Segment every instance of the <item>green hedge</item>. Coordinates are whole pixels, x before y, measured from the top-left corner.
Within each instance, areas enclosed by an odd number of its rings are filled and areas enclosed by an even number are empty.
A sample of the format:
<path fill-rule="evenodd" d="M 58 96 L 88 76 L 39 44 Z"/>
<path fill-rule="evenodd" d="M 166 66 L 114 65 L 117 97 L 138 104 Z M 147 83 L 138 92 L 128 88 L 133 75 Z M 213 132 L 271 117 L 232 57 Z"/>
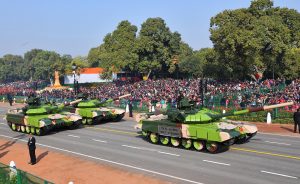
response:
<path fill-rule="evenodd" d="M 53 183 L 28 173 L 19 169 L 13 170 L 8 166 L 1 163 L 0 164 L 0 183 L 3 184 L 55 184 Z"/>

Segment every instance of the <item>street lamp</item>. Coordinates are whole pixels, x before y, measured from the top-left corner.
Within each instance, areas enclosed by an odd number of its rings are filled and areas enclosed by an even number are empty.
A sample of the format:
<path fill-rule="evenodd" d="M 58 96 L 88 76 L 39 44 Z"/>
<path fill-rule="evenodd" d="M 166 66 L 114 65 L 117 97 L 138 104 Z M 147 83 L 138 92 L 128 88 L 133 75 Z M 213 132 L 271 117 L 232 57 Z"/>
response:
<path fill-rule="evenodd" d="M 76 75 L 76 69 L 77 67 L 75 63 L 72 64 L 73 73 L 74 81 L 73 85 L 75 97 L 77 95 L 76 82 L 76 77 L 75 79 Z"/>

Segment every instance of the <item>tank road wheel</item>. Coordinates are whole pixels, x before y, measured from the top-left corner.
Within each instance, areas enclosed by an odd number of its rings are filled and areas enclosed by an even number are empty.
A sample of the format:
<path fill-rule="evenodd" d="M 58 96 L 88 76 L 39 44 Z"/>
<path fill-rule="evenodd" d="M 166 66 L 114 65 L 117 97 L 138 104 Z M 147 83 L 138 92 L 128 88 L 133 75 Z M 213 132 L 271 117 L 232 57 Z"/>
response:
<path fill-rule="evenodd" d="M 27 134 L 28 133 L 29 135 L 30 131 L 30 127 L 26 126 L 25 129 Z"/>
<path fill-rule="evenodd" d="M 14 131 L 16 131 L 16 124 L 12 123 L 11 129 Z"/>
<path fill-rule="evenodd" d="M 161 144 L 165 145 L 169 144 L 170 140 L 170 138 L 166 136 L 160 136 L 159 139 L 161 143 Z"/>
<path fill-rule="evenodd" d="M 36 128 L 35 131 L 36 129 L 36 134 L 39 136 L 41 136 L 45 134 L 44 128 Z"/>
<path fill-rule="evenodd" d="M 88 125 L 92 125 L 94 121 L 93 119 L 86 119 Z"/>
<path fill-rule="evenodd" d="M 25 133 L 25 126 L 21 126 L 21 132 Z"/>
<path fill-rule="evenodd" d="M 41 129 L 40 128 L 36 128 L 35 130 L 37 135 L 40 135 L 41 131 Z"/>
<path fill-rule="evenodd" d="M 145 137 L 148 137 L 149 136 L 148 132 L 144 131 L 142 131 L 142 135 Z"/>
<path fill-rule="evenodd" d="M 206 149 L 211 153 L 216 153 L 218 150 L 220 146 L 219 145 L 217 142 L 207 142 L 206 145 Z"/>
<path fill-rule="evenodd" d="M 198 151 L 201 151 L 204 147 L 204 142 L 199 140 L 194 140 L 193 143 L 194 148 Z"/>
<path fill-rule="evenodd" d="M 35 134 L 35 127 L 31 127 L 30 129 L 30 133 Z"/>
<path fill-rule="evenodd" d="M 87 118 L 83 118 L 82 120 L 82 124 L 85 125 L 87 124 Z"/>
<path fill-rule="evenodd" d="M 21 127 L 22 126 L 18 125 L 17 124 L 16 129 L 19 133 L 21 131 Z"/>
<path fill-rule="evenodd" d="M 190 149 L 190 148 L 192 145 L 192 141 L 189 139 L 182 139 L 182 143 L 181 141 L 182 146 L 186 149 Z"/>
<path fill-rule="evenodd" d="M 154 133 L 151 133 L 150 136 L 150 141 L 155 144 L 157 144 L 159 139 L 159 138 L 158 134 Z"/>
<path fill-rule="evenodd" d="M 180 141 L 179 138 L 177 138 L 171 137 L 171 143 L 174 147 L 178 147 L 180 145 Z"/>

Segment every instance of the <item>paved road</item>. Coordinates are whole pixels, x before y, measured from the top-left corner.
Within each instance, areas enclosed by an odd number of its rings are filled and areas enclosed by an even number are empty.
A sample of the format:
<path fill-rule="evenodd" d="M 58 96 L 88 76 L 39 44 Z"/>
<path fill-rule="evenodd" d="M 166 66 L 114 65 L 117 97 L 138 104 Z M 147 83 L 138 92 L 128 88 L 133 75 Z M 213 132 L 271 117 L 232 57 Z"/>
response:
<path fill-rule="evenodd" d="M 145 141 L 133 128 L 136 122 L 130 121 L 122 121 L 115 123 L 108 123 L 99 125 L 84 127 L 80 129 L 55 132 L 53 134 L 37 138 L 37 142 L 42 146 L 65 153 L 75 155 L 101 163 L 111 165 L 132 171 L 156 177 L 174 183 L 235 184 L 263 184 L 286 183 L 293 184 L 300 183 L 300 139 L 293 137 L 264 134 L 258 134 L 249 143 L 241 145 L 234 145 L 229 151 L 218 154 L 212 154 L 152 144 Z M 11 138 L 18 136 L 19 142 L 26 141 L 27 138 L 20 138 L 20 133 L 11 131 L 2 118 L 6 109 L 0 108 L 0 137 Z"/>

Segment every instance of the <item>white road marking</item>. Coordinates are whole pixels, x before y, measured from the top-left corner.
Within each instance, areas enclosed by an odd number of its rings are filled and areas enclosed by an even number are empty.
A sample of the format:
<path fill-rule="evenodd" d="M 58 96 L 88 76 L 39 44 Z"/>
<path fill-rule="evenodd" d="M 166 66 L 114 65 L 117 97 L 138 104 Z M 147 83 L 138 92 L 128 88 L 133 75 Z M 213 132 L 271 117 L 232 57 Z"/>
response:
<path fill-rule="evenodd" d="M 179 158 L 180 155 L 166 152 L 158 151 L 158 153 L 170 155 L 174 156 L 178 156 Z"/>
<path fill-rule="evenodd" d="M 181 155 L 165 152 L 163 152 L 158 150 L 141 147 L 137 147 L 128 145 L 121 145 L 124 147 L 133 148 L 134 149 L 143 150 L 157 152 L 163 154 L 171 155 L 174 156 L 178 156 L 178 157 Z"/>
<path fill-rule="evenodd" d="M 204 160 L 202 161 L 216 164 L 223 165 L 230 166 L 230 164 L 218 162 L 208 160 Z"/>
<path fill-rule="evenodd" d="M 155 174 L 166 177 L 182 181 L 190 183 L 200 184 L 204 184 L 196 181 L 195 181 L 179 177 L 171 175 L 158 172 L 146 169 L 139 167 L 134 166 L 126 164 L 101 158 L 88 155 L 72 151 L 64 149 L 51 146 L 43 144 L 37 143 L 36 144 L 38 145 L 61 151 L 67 152 L 72 154 L 86 157 L 101 161 L 106 162 L 113 164 L 138 170 L 150 173 Z M 17 139 L 20 141 L 27 142 L 27 140 L 20 139 L 4 135 L 0 135 L 0 136 L 12 139 Z"/>
<path fill-rule="evenodd" d="M 0 123 L 0 124 L 7 125 L 6 123 Z"/>
<path fill-rule="evenodd" d="M 100 140 L 94 139 L 91 140 L 98 142 L 107 143 L 107 141 Z"/>
<path fill-rule="evenodd" d="M 296 177 L 283 174 L 277 173 L 266 171 L 261 170 L 262 173 L 265 173 L 274 175 L 286 177 L 290 178 L 299 179 Z"/>
<path fill-rule="evenodd" d="M 285 137 L 299 138 L 300 138 L 300 136 L 296 135 L 295 136 L 291 135 L 287 135 L 272 133 L 265 133 L 259 132 L 258 134 L 272 135 L 280 136 Z"/>
<path fill-rule="evenodd" d="M 150 151 L 156 151 L 158 150 L 147 148 L 142 147 L 138 147 L 127 145 L 123 145 L 121 146 L 126 147 L 136 149 Z"/>
<path fill-rule="evenodd" d="M 81 138 L 78 136 L 69 134 L 68 136 L 77 138 Z"/>
<path fill-rule="evenodd" d="M 290 144 L 285 143 L 275 142 L 269 141 L 265 141 L 265 142 L 274 144 L 285 145 L 292 145 Z"/>

